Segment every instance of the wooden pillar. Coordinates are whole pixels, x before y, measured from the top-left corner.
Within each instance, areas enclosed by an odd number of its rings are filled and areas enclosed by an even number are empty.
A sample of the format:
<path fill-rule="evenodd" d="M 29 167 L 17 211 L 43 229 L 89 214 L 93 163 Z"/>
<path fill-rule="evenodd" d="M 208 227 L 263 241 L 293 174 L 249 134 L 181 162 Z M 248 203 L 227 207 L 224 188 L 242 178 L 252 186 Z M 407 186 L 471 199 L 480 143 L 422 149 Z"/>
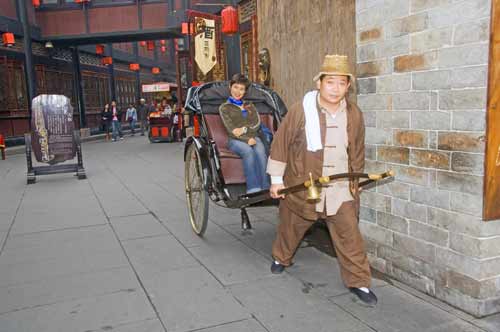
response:
<path fill-rule="evenodd" d="M 117 101 L 116 100 L 116 87 L 115 83 L 114 66 L 114 60 L 113 58 L 113 63 L 109 65 L 108 64 L 109 84 L 109 95 L 111 96 L 111 100 Z M 106 49 L 106 55 L 112 57 L 113 57 L 113 51 L 112 44 L 108 42 Z"/>
<path fill-rule="evenodd" d="M 140 74 L 140 70 L 139 70 L 135 72 L 136 96 L 136 100 L 138 104 L 139 104 L 141 96 L 141 87 Z M 134 42 L 133 44 L 133 48 L 136 61 L 136 63 L 139 63 L 139 51 L 138 42 Z"/>
<path fill-rule="evenodd" d="M 490 44 L 487 111 L 486 128 L 486 144 L 484 186 L 483 209 L 483 218 L 486 220 L 500 219 L 500 121 L 500 87 L 497 83 L 500 79 L 500 4 L 496 1 L 492 1 L 492 7 L 490 29 Z"/>
<path fill-rule="evenodd" d="M 82 83 L 82 79 L 80 65 L 79 52 L 78 47 L 74 47 L 72 50 L 73 74 L 76 91 L 76 104 L 78 108 L 79 116 L 79 122 L 80 128 L 86 128 L 87 126 L 85 106 L 83 91 L 81 81 Z"/>
<path fill-rule="evenodd" d="M 31 129 L 31 108 L 32 100 L 36 94 L 36 81 L 35 70 L 33 61 L 32 46 L 31 33 L 31 29 L 27 11 L 26 1 L 16 1 L 18 14 L 20 20 L 22 25 L 23 31 L 24 59 L 24 65 L 26 81 L 28 107 L 28 111 L 30 119 L 29 123 Z"/>

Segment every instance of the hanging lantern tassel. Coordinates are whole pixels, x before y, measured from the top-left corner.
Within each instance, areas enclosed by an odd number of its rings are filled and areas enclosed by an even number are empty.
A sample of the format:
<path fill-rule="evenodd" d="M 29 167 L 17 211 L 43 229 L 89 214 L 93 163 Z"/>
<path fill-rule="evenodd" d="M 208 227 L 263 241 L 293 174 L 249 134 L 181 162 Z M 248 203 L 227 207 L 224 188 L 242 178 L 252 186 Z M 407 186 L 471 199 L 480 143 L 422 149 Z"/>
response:
<path fill-rule="evenodd" d="M 15 43 L 15 39 L 14 34 L 9 32 L 6 32 L 2 34 L 2 37 L 3 45 L 9 47 L 13 46 Z"/>
<path fill-rule="evenodd" d="M 221 11 L 222 25 L 222 33 L 229 35 L 231 35 L 235 34 L 239 31 L 238 12 L 234 7 L 230 6 L 228 6 Z"/>

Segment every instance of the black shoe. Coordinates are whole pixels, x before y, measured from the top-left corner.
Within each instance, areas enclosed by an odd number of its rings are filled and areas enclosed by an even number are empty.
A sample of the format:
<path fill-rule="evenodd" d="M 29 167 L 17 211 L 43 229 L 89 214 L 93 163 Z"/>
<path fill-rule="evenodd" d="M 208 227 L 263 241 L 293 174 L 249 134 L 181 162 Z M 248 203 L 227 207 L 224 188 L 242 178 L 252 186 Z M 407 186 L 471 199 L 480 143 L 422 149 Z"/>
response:
<path fill-rule="evenodd" d="M 369 293 L 367 293 L 362 290 L 361 289 L 352 287 L 353 288 L 349 288 L 352 293 L 356 295 L 359 300 L 361 301 L 361 304 L 372 307 L 376 305 L 378 300 L 376 296 L 371 289 L 370 291 L 369 289 Z"/>
<path fill-rule="evenodd" d="M 275 261 L 274 260 L 271 266 L 271 272 L 274 274 L 280 274 L 284 271 L 285 267 L 285 266 Z"/>

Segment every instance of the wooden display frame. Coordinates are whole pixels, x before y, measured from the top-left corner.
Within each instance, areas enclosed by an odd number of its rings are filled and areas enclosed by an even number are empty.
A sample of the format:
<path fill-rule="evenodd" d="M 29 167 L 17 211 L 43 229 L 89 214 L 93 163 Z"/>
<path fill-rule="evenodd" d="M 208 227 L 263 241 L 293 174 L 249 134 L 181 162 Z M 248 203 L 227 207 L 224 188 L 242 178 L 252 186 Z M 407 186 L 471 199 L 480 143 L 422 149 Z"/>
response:
<path fill-rule="evenodd" d="M 27 184 L 32 184 L 36 182 L 36 175 L 48 175 L 62 173 L 71 173 L 75 172 L 75 176 L 77 176 L 79 180 L 86 179 L 86 175 L 83 163 L 81 144 L 80 135 L 78 130 L 74 130 L 73 135 L 74 141 L 76 145 L 77 163 L 75 164 L 66 164 L 58 165 L 40 166 L 34 167 L 32 161 L 32 154 L 31 133 L 25 133 L 25 148 L 27 164 Z"/>

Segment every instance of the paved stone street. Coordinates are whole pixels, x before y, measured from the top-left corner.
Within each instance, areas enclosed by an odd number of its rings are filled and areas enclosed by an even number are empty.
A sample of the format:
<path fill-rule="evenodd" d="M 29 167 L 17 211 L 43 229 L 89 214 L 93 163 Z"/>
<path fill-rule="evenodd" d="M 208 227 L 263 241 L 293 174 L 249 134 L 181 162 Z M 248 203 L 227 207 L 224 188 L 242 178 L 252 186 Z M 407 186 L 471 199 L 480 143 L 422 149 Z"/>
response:
<path fill-rule="evenodd" d="M 392 281 L 374 280 L 375 291 L 379 298 L 378 307 L 371 309 L 362 307 L 355 303 L 340 281 L 336 260 L 310 247 L 299 249 L 293 266 L 280 276 L 272 275 L 269 270 L 271 245 L 277 221 L 277 210 L 274 206 L 249 210 L 254 227 L 253 234 L 241 234 L 239 211 L 222 208 L 211 204 L 209 225 L 204 238 L 195 236 L 188 221 L 183 187 L 183 145 L 178 143 L 166 144 L 151 144 L 143 137 L 128 137 L 118 143 L 90 142 L 83 145 L 84 159 L 88 179 L 80 181 L 70 174 L 37 177 L 37 184 L 26 186 L 24 155 L 9 155 L 0 165 L 0 332 L 111 331 L 177 332 L 198 331 L 212 332 L 315 331 L 500 331 L 499 315 L 478 320 L 424 295 Z"/>

